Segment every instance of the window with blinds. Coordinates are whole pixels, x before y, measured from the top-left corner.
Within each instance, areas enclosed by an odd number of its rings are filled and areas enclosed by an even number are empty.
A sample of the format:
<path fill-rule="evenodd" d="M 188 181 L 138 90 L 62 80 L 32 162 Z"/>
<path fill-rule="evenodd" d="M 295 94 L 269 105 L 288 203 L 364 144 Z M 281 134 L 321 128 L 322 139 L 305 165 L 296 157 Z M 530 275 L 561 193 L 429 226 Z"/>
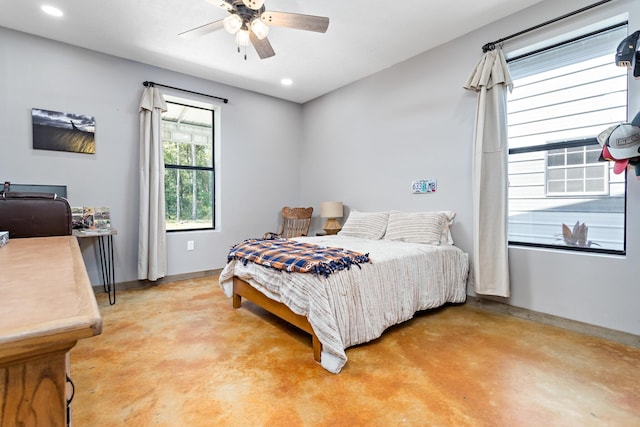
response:
<path fill-rule="evenodd" d="M 627 69 L 615 66 L 614 57 L 617 45 L 627 36 L 627 25 L 623 23 L 532 53 L 507 60 L 515 88 L 508 98 L 509 167 L 509 208 L 508 233 L 510 244 L 514 244 L 613 253 L 625 253 L 625 207 L 626 187 L 625 174 L 613 174 L 613 163 L 599 160 L 601 148 L 595 137 L 609 126 L 627 121 Z"/>

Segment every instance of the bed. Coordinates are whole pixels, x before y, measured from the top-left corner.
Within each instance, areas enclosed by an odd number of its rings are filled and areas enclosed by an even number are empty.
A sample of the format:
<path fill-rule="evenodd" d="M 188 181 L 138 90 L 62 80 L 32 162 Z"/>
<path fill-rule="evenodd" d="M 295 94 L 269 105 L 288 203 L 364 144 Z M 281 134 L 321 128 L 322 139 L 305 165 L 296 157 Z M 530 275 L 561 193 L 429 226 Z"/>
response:
<path fill-rule="evenodd" d="M 346 348 L 376 339 L 389 327 L 411 319 L 417 311 L 430 309 L 449 303 L 463 303 L 466 298 L 466 284 L 469 267 L 467 254 L 452 244 L 448 226 L 452 221 L 451 215 L 438 219 L 436 228 L 424 235 L 425 220 L 418 221 L 418 229 L 404 227 L 398 236 L 394 213 L 377 213 L 380 224 L 375 228 L 371 222 L 372 213 L 360 213 L 352 211 L 341 232 L 333 236 L 299 237 L 292 240 L 321 247 L 338 248 L 368 255 L 369 261 L 338 270 L 326 275 L 283 271 L 246 261 L 231 258 L 221 273 L 219 281 L 224 293 L 232 299 L 234 308 L 239 308 L 243 297 L 311 334 L 314 359 L 330 372 L 339 373 L 347 361 Z M 367 217 L 365 222 L 354 219 Z M 401 217 L 404 226 L 407 217 Z"/>

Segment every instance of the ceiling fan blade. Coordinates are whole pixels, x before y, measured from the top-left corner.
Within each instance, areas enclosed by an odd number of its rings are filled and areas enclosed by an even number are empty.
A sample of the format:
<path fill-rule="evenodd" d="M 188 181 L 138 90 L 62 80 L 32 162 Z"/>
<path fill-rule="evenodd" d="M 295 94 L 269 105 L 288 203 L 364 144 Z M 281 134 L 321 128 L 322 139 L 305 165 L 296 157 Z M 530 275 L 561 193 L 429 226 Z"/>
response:
<path fill-rule="evenodd" d="M 192 39 L 201 36 L 205 35 L 223 28 L 223 20 L 218 20 L 184 32 L 178 35 L 188 39 Z"/>
<path fill-rule="evenodd" d="M 250 40 L 256 51 L 261 59 L 269 58 L 275 55 L 275 53 L 267 37 L 261 40 L 250 30 Z"/>
<path fill-rule="evenodd" d="M 318 32 L 322 33 L 326 33 L 329 23 L 329 18 L 325 17 L 274 11 L 265 11 L 261 16 L 261 20 L 268 25 Z"/>
<path fill-rule="evenodd" d="M 234 8 L 232 4 L 224 0 L 207 0 L 209 3 L 220 8 L 230 12 L 230 11 L 234 10 Z"/>

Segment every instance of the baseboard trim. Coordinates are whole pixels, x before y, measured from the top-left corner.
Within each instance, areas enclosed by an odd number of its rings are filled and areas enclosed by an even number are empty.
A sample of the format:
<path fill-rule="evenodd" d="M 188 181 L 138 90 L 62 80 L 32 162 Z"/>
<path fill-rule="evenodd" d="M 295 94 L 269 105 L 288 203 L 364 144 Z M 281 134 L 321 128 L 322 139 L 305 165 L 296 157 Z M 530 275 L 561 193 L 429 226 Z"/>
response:
<path fill-rule="evenodd" d="M 467 302 L 469 304 L 490 311 L 508 315 L 562 328 L 581 333 L 609 340 L 626 345 L 640 348 L 640 336 L 628 333 L 573 320 L 514 306 L 484 298 L 467 295 Z"/>
<path fill-rule="evenodd" d="M 116 292 L 122 290 L 142 289 L 148 287 L 156 286 L 172 282 L 195 279 L 219 275 L 222 269 L 212 269 L 203 271 L 167 276 L 155 281 L 139 280 L 116 283 Z M 104 293 L 104 285 L 92 285 L 93 293 Z"/>

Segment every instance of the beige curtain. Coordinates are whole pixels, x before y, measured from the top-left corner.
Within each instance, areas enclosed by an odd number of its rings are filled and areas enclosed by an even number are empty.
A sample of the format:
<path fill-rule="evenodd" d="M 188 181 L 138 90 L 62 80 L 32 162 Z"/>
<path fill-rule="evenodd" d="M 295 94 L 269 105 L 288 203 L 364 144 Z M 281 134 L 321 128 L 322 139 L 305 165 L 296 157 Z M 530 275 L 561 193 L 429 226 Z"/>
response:
<path fill-rule="evenodd" d="M 167 268 L 165 218 L 164 167 L 163 151 L 161 129 L 161 113 L 168 109 L 161 93 L 154 87 L 145 87 L 140 104 L 140 165 L 139 169 L 140 189 L 140 208 L 138 254 L 138 279 L 155 281 L 165 276 Z"/>
<path fill-rule="evenodd" d="M 510 297 L 507 226 L 507 199 L 508 177 L 507 173 L 508 145 L 506 110 L 506 100 L 507 90 L 512 90 L 512 84 L 505 58 L 501 49 L 486 52 L 471 74 L 464 87 L 478 93 L 476 121 L 474 136 L 473 182 L 473 217 L 474 223 L 473 240 L 472 277 L 476 293 L 480 294 Z"/>

